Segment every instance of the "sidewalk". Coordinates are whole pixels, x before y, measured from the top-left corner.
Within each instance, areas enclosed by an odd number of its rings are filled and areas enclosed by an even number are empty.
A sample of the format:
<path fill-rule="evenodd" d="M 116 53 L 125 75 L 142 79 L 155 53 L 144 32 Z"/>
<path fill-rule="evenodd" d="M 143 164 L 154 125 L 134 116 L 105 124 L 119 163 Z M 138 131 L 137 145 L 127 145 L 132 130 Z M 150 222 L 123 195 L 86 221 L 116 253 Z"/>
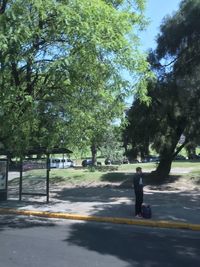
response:
<path fill-rule="evenodd" d="M 192 229 L 187 225 L 190 224 L 195 225 L 195 230 L 200 230 L 200 190 L 186 191 L 151 190 L 147 187 L 144 192 L 144 201 L 152 206 L 152 219 L 148 220 L 144 219 L 140 220 L 134 218 L 134 194 L 133 189 L 127 188 L 122 188 L 108 185 L 108 186 L 73 187 L 54 188 L 50 194 L 50 202 L 46 204 L 44 196 L 37 199 L 32 197 L 23 197 L 23 201 L 20 202 L 14 198 L 4 202 L 0 202 L 0 212 L 7 212 L 3 208 L 10 208 L 19 211 L 26 210 L 30 216 L 32 211 L 40 212 L 36 214 L 32 213 L 32 215 L 44 215 L 47 217 L 56 217 L 52 214 L 55 213 L 73 215 L 75 219 L 79 219 L 88 220 L 92 218 L 97 221 L 101 218 L 105 219 L 105 221 L 134 224 L 163 227 L 162 224 L 167 221 L 166 227 Z"/>

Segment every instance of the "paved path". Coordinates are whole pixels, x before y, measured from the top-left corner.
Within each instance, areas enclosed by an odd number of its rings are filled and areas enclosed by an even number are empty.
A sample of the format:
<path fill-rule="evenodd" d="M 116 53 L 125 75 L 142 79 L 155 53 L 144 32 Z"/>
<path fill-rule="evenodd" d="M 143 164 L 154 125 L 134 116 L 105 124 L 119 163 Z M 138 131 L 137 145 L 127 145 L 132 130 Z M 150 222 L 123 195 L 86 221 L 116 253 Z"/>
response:
<path fill-rule="evenodd" d="M 21 210 L 44 212 L 64 213 L 87 216 L 103 217 L 131 219 L 134 219 L 134 198 L 133 189 L 108 186 L 100 187 L 102 186 L 93 186 L 89 187 L 62 187 L 64 188 L 54 187 L 51 191 L 49 203 L 45 203 L 45 197 L 36 198 L 24 196 L 22 202 L 17 201 L 16 195 L 10 195 L 10 201 L 0 202 L 0 208 L 14 208 Z M 200 191 L 183 191 L 153 190 L 146 188 L 145 191 L 144 198 L 145 202 L 151 205 L 152 209 L 152 220 L 158 221 L 162 220 L 173 222 L 178 222 L 190 224 L 197 224 L 200 230 Z"/>

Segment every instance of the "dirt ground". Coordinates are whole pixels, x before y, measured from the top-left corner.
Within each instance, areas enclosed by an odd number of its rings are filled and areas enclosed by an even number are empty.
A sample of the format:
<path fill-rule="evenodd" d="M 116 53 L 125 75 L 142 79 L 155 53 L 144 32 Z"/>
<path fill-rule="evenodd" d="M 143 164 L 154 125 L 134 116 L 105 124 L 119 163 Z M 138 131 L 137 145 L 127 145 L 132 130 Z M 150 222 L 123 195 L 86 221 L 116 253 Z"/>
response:
<path fill-rule="evenodd" d="M 54 183 L 50 183 L 50 199 L 49 203 L 46 203 L 46 197 L 23 196 L 23 201 L 19 202 L 19 186 L 15 179 L 8 187 L 8 201 L 4 203 L 2 201 L 1 206 L 18 208 L 28 210 L 34 210 L 58 212 L 64 212 L 76 214 L 117 217 L 130 218 L 134 218 L 134 193 L 132 185 L 132 176 L 130 172 L 126 181 L 121 181 L 113 183 L 108 181 L 85 183 L 85 182 L 74 184 L 64 182 Z M 153 219 L 158 220 L 170 220 L 194 223 L 200 223 L 200 209 L 199 205 L 200 201 L 200 185 L 192 178 L 192 174 L 188 172 L 188 168 L 184 170 L 183 168 L 179 169 L 172 169 L 172 172 L 168 182 L 158 185 L 147 184 L 144 188 L 144 202 L 151 205 L 153 212 Z M 45 185 L 41 181 L 29 186 L 37 192 L 43 188 L 45 190 Z M 19 173 L 12 173 L 10 180 L 14 178 L 19 177 Z"/>

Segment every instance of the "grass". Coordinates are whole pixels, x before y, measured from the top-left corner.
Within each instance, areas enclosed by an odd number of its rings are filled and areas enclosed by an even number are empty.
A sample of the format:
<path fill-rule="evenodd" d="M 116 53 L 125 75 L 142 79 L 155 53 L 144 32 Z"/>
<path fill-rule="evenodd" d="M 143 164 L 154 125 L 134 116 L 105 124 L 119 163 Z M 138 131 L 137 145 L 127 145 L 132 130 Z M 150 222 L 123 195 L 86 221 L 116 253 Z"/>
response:
<path fill-rule="evenodd" d="M 143 163 L 139 164 L 126 164 L 118 166 L 101 166 L 96 169 L 92 168 L 78 168 L 72 169 L 74 168 L 64 169 L 52 169 L 50 172 L 50 183 L 54 184 L 64 182 L 71 184 L 82 184 L 80 183 L 88 184 L 94 182 L 98 182 L 105 181 L 114 183 L 119 182 L 124 182 L 130 180 L 137 166 L 141 166 L 144 172 L 148 172 L 152 170 L 156 169 L 157 165 L 156 163 Z M 184 170 L 188 169 L 189 173 L 185 174 L 180 172 L 179 175 L 181 177 L 188 178 L 192 179 L 195 183 L 200 184 L 200 162 L 188 161 L 178 161 L 172 163 L 172 168 L 180 168 L 180 170 L 184 168 Z M 30 170 L 32 171 L 27 171 L 23 177 L 24 181 L 30 180 L 28 181 L 39 180 L 37 181 L 44 179 L 45 181 L 46 174 L 45 170 Z M 9 184 L 13 185 L 18 183 L 19 179 L 17 178 L 9 182 Z"/>
<path fill-rule="evenodd" d="M 59 181 L 58 178 L 59 176 L 60 181 L 67 182 L 72 183 L 70 184 L 87 183 L 98 182 L 105 181 L 115 183 L 121 182 L 125 182 L 131 179 L 135 170 L 137 166 L 141 166 L 144 172 L 148 172 L 156 169 L 157 165 L 156 163 L 140 163 L 138 164 L 125 164 L 117 166 L 101 166 L 97 168 L 97 170 L 92 169 L 88 168 L 84 169 L 69 169 L 51 170 L 51 181 L 54 182 Z M 192 179 L 193 182 L 200 184 L 200 162 L 190 161 L 177 161 L 172 163 L 172 168 L 179 168 L 180 170 L 179 176 L 188 179 Z M 185 174 L 184 171 L 181 175 L 181 169 L 188 170 L 189 173 Z"/>
<path fill-rule="evenodd" d="M 119 166 L 118 170 L 121 171 L 130 171 L 135 172 L 136 167 L 142 167 L 142 169 L 146 171 L 154 169 L 156 169 L 157 165 L 156 163 L 135 163 L 133 164 L 124 164 Z"/>
<path fill-rule="evenodd" d="M 97 171 L 93 172 L 92 172 L 87 169 L 83 170 L 81 169 L 75 170 L 77 169 L 58 169 L 56 170 L 51 170 L 50 175 L 50 181 L 53 183 L 58 182 L 56 181 L 67 182 L 73 184 L 82 183 L 80 182 L 89 183 L 96 181 L 100 181 L 101 180 L 102 172 Z"/>

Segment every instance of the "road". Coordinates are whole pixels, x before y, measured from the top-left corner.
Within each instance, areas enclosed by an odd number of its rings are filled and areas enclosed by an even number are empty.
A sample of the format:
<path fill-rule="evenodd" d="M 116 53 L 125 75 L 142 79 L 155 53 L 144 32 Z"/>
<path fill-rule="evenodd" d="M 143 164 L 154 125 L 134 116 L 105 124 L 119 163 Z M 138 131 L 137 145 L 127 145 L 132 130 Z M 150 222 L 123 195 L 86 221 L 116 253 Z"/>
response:
<path fill-rule="evenodd" d="M 46 266 L 51 267 L 132 267 L 154 267 L 159 266 L 166 267 L 182 267 L 199 266 L 200 258 L 200 232 L 166 229 L 150 228 L 102 223 L 50 219 L 9 215 L 0 215 L 0 266 L 5 267 L 42 267 Z"/>

